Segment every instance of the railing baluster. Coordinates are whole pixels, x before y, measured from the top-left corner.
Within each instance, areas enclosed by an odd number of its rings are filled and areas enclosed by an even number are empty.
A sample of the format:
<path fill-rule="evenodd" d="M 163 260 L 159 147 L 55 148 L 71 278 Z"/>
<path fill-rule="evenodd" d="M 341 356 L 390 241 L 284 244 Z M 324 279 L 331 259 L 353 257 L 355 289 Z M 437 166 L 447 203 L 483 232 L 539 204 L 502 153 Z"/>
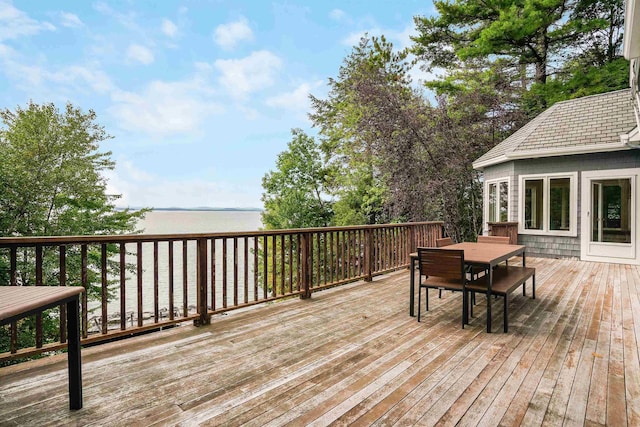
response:
<path fill-rule="evenodd" d="M 248 242 L 248 237 L 244 236 L 244 258 L 243 262 L 244 270 L 244 304 L 248 303 L 249 299 L 249 281 L 248 277 L 249 269 L 249 265 L 248 261 L 249 257 Z"/>
<path fill-rule="evenodd" d="M 107 284 L 107 245 L 103 243 L 101 246 L 101 328 L 102 334 L 107 334 L 108 324 L 108 314 L 107 309 L 108 299 L 107 290 L 108 292 Z"/>
<path fill-rule="evenodd" d="M 61 245 L 58 247 L 59 251 L 59 286 L 66 286 L 66 246 Z M 65 344 L 67 340 L 66 321 L 66 304 L 62 304 L 59 308 L 59 326 L 60 342 Z"/>
<path fill-rule="evenodd" d="M 81 283 L 85 290 L 82 294 L 82 337 L 87 339 L 88 333 L 88 280 L 87 257 L 87 245 L 82 243 L 81 248 Z"/>
<path fill-rule="evenodd" d="M 257 235 L 254 238 L 253 253 L 254 251 L 253 271 L 254 297 L 254 301 L 258 301 L 258 265 L 259 267 L 258 261 L 258 257 L 259 239 Z"/>
<path fill-rule="evenodd" d="M 168 243 L 168 276 L 169 298 L 169 319 L 174 320 L 175 314 L 174 286 L 174 241 L 170 240 Z"/>
<path fill-rule="evenodd" d="M 329 283 L 327 279 L 327 233 L 323 231 L 322 235 L 323 245 L 323 262 L 322 260 L 323 265 L 322 267 L 323 283 L 325 284 Z"/>
<path fill-rule="evenodd" d="M 154 240 L 153 245 L 153 280 L 154 302 L 154 322 L 158 324 L 159 318 L 159 268 L 158 264 L 159 246 L 159 242 Z"/>
<path fill-rule="evenodd" d="M 136 257 L 137 261 L 137 324 L 140 328 L 143 324 L 143 265 L 142 242 L 138 242 L 137 245 Z"/>
<path fill-rule="evenodd" d="M 316 251 L 316 261 L 315 266 L 316 282 L 315 280 L 316 286 L 320 286 L 322 282 L 321 281 L 321 257 L 322 253 L 321 246 L 321 233 L 317 232 L 313 234 L 315 234 L 316 246 L 317 250 Z"/>
<path fill-rule="evenodd" d="M 271 256 L 272 260 L 272 278 L 271 283 L 272 289 L 272 297 L 276 297 L 277 293 L 276 294 L 277 288 L 276 282 L 277 276 L 277 271 L 276 248 L 276 237 L 277 236 L 273 235 L 271 240 L 272 246 Z"/>
<path fill-rule="evenodd" d="M 42 270 L 43 256 L 43 249 L 42 245 L 36 245 L 35 249 L 36 253 L 36 286 L 43 286 L 43 274 Z M 42 313 L 38 313 L 35 318 L 36 320 L 35 326 L 36 330 L 36 348 L 42 348 L 43 344 L 43 332 L 42 317 Z"/>
<path fill-rule="evenodd" d="M 223 299 L 222 307 L 227 309 L 227 300 L 228 296 L 227 289 L 227 265 L 228 261 L 227 254 L 227 239 L 223 237 L 222 242 L 222 289 L 223 293 L 222 297 Z"/>
<path fill-rule="evenodd" d="M 297 253 L 296 258 L 296 276 L 297 284 L 296 288 L 297 290 L 301 290 L 302 288 L 301 284 L 302 278 L 301 280 L 302 268 L 301 264 L 302 254 L 302 240 L 301 235 L 299 232 L 297 235 L 297 249 L 299 249 L 295 252 Z"/>
<path fill-rule="evenodd" d="M 285 294 L 285 275 L 286 277 L 285 270 L 285 250 L 284 245 L 285 247 L 285 242 L 284 235 L 280 235 L 280 286 L 281 294 Z"/>
<path fill-rule="evenodd" d="M 293 293 L 293 270 L 294 266 L 293 255 L 293 235 L 289 233 L 288 238 L 288 250 L 289 272 L 289 293 Z"/>
<path fill-rule="evenodd" d="M 126 319 L 127 315 L 126 310 L 126 243 L 122 242 L 119 245 L 119 259 L 120 281 L 120 330 L 126 330 Z"/>
<path fill-rule="evenodd" d="M 188 240 L 182 240 L 182 275 L 183 297 L 183 317 L 189 317 L 188 296 Z"/>
<path fill-rule="evenodd" d="M 237 306 L 238 304 L 238 240 L 234 236 L 233 243 L 233 261 L 234 265 L 233 269 L 234 281 L 234 305 Z"/>
<path fill-rule="evenodd" d="M 216 282 L 216 239 L 211 239 L 211 309 L 215 311 L 217 306 L 216 295 L 216 289 L 217 291 Z"/>
<path fill-rule="evenodd" d="M 267 298 L 268 296 L 268 240 L 268 236 L 264 234 L 263 239 L 263 277 L 262 275 L 263 283 L 263 298 Z"/>

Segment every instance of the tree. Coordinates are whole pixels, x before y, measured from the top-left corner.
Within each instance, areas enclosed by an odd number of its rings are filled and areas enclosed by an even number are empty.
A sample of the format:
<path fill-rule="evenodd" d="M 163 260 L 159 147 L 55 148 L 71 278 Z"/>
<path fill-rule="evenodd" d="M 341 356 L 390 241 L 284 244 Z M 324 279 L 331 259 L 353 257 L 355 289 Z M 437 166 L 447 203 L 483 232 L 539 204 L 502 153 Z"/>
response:
<path fill-rule="evenodd" d="M 137 221 L 144 216 L 146 211 L 117 210 L 114 203 L 121 196 L 107 194 L 103 172 L 114 168 L 109 151 L 100 151 L 100 143 L 111 138 L 99 124 L 93 111 L 84 112 L 68 103 L 62 113 L 52 104 L 39 105 L 32 102 L 24 108 L 19 107 L 14 111 L 6 109 L 0 111 L 1 126 L 0 131 L 0 236 L 57 236 L 68 235 L 117 234 L 134 232 Z M 17 281 L 23 285 L 33 285 L 35 281 L 34 256 L 32 249 L 25 249 L 18 254 Z M 100 248 L 90 248 L 88 253 L 89 299 L 100 296 Z M 67 253 L 67 286 L 81 285 L 79 248 L 69 247 Z M 51 248 L 43 253 L 44 284 L 58 284 L 57 255 Z M 7 255 L 3 253 L 0 258 L 4 272 L 1 285 L 8 284 Z M 116 253 L 117 248 L 109 246 L 108 257 Z M 109 261 L 108 268 L 114 273 L 117 265 Z M 3 338 L 0 342 L 0 352 L 8 345 Z M 50 316 L 43 316 L 45 320 L 56 324 Z M 26 328 L 31 320 L 25 320 L 20 324 Z M 28 338 L 20 334 L 20 341 Z M 57 327 L 48 329 L 57 333 Z M 48 340 L 58 339 L 49 335 Z"/>
<path fill-rule="evenodd" d="M 314 138 L 310 137 L 298 129 L 293 129 L 292 133 L 293 139 L 288 143 L 287 150 L 279 154 L 276 163 L 276 170 L 268 172 L 263 178 L 262 184 L 265 191 L 262 196 L 265 210 L 262 215 L 262 220 L 267 229 L 277 229 L 327 226 L 331 224 L 332 212 L 331 203 L 327 198 L 328 194 L 326 190 L 327 171 L 323 162 L 320 150 Z"/>
<path fill-rule="evenodd" d="M 380 191 L 380 215 L 376 219 L 382 222 L 395 221 L 444 220 L 448 233 L 457 239 L 475 237 L 481 221 L 473 209 L 480 197 L 480 187 L 470 162 L 484 152 L 503 127 L 500 114 L 493 115 L 487 114 L 498 110 L 498 97 L 479 89 L 461 91 L 457 102 L 449 103 L 446 97 L 439 97 L 437 108 L 432 107 L 420 91 L 413 87 L 409 74 L 410 66 L 404 52 L 394 53 L 392 45 L 383 39 L 365 37 L 345 60 L 337 79 L 330 82 L 331 90 L 327 100 L 312 98 L 315 111 L 311 115 L 323 138 L 323 149 L 330 156 L 334 170 L 339 171 L 335 193 L 339 198 L 335 208 L 349 204 L 347 211 L 362 215 L 368 191 Z"/>
<path fill-rule="evenodd" d="M 623 13 L 622 0 L 551 0 L 547 1 L 529 0 L 486 1 L 474 0 L 435 1 L 439 15 L 435 17 L 415 17 L 418 34 L 414 39 L 413 52 L 424 61 L 423 68 L 441 67 L 450 72 L 456 72 L 468 66 L 472 60 L 488 69 L 501 69 L 504 74 L 511 76 L 511 84 L 520 88 L 523 108 L 529 117 L 536 115 L 556 100 L 559 88 L 563 99 L 622 88 L 618 85 L 623 81 L 624 66 L 607 66 L 620 60 L 621 33 Z M 581 78 L 586 73 L 596 78 L 596 83 Z M 553 87 L 544 87 L 552 79 Z"/>

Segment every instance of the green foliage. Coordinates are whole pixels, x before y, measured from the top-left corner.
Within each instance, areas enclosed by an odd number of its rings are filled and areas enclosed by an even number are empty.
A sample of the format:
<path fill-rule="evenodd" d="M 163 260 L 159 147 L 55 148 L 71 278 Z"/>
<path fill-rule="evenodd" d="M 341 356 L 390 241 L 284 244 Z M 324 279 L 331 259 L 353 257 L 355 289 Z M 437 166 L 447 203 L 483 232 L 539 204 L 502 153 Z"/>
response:
<path fill-rule="evenodd" d="M 70 104 L 61 112 L 52 104 L 29 103 L 24 109 L 19 107 L 14 111 L 7 109 L 0 111 L 1 126 L 0 131 L 0 236 L 108 235 L 134 232 L 137 221 L 144 216 L 146 211 L 117 210 L 114 203 L 120 196 L 107 194 L 104 172 L 115 167 L 109 151 L 100 151 L 100 143 L 111 138 L 98 123 L 94 111 L 84 112 Z M 100 272 L 101 247 L 89 246 L 87 251 L 88 285 L 87 294 L 90 299 L 97 299 L 101 293 Z M 35 269 L 35 249 L 26 247 L 18 252 L 16 278 L 20 285 L 34 285 L 36 280 Z M 60 282 L 58 248 L 45 248 L 43 250 L 43 285 L 55 285 Z M 80 247 L 67 247 L 65 283 L 70 286 L 81 286 L 81 268 Z M 57 340 L 57 315 L 54 309 L 44 319 L 45 341 Z M 9 285 L 8 252 L 0 255 L 0 285 Z M 21 321 L 20 341 L 27 339 L 30 320 Z M 119 264 L 109 259 L 107 267 L 110 273 L 117 273 Z M 119 249 L 109 244 L 106 257 L 111 258 Z M 0 351 L 7 349 L 8 343 L 3 336 Z"/>
<path fill-rule="evenodd" d="M 262 215 L 262 220 L 267 229 L 299 228 L 325 226 L 330 225 L 332 216 L 332 204 L 327 198 L 326 184 L 327 172 L 318 146 L 314 139 L 300 130 L 292 130 L 293 139 L 288 143 L 288 149 L 279 154 L 276 163 L 276 170 L 268 172 L 263 178 L 263 187 L 265 191 L 262 197 L 265 209 Z"/>

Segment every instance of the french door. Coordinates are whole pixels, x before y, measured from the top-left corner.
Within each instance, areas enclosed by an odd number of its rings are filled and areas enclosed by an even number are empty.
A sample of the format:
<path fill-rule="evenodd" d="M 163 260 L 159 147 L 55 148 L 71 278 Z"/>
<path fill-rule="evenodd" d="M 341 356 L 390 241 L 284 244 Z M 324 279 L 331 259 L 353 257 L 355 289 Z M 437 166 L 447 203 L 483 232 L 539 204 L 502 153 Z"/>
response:
<path fill-rule="evenodd" d="M 581 255 L 582 259 L 596 261 L 637 264 L 638 258 L 637 244 L 638 239 L 636 213 L 638 212 L 637 178 L 640 173 L 640 169 L 624 169 L 620 170 L 596 171 L 582 172 Z"/>

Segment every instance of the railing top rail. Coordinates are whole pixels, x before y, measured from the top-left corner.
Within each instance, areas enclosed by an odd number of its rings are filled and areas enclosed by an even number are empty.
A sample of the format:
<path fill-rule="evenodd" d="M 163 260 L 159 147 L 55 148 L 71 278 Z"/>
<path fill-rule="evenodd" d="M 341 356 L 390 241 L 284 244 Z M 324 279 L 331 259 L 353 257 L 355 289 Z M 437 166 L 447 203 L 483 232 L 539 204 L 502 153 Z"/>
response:
<path fill-rule="evenodd" d="M 169 241 L 176 241 L 221 238 L 255 237 L 262 236 L 323 232 L 331 232 L 368 229 L 391 228 L 426 225 L 442 225 L 443 221 L 428 221 L 426 222 L 416 222 L 389 224 L 359 225 L 355 226 L 327 227 L 292 229 L 267 230 L 232 232 L 198 233 L 166 234 L 139 234 L 105 235 L 57 236 L 34 236 L 12 237 L 0 237 L 0 249 L 15 246 L 54 245 L 67 244 L 89 244 L 114 243 Z"/>

